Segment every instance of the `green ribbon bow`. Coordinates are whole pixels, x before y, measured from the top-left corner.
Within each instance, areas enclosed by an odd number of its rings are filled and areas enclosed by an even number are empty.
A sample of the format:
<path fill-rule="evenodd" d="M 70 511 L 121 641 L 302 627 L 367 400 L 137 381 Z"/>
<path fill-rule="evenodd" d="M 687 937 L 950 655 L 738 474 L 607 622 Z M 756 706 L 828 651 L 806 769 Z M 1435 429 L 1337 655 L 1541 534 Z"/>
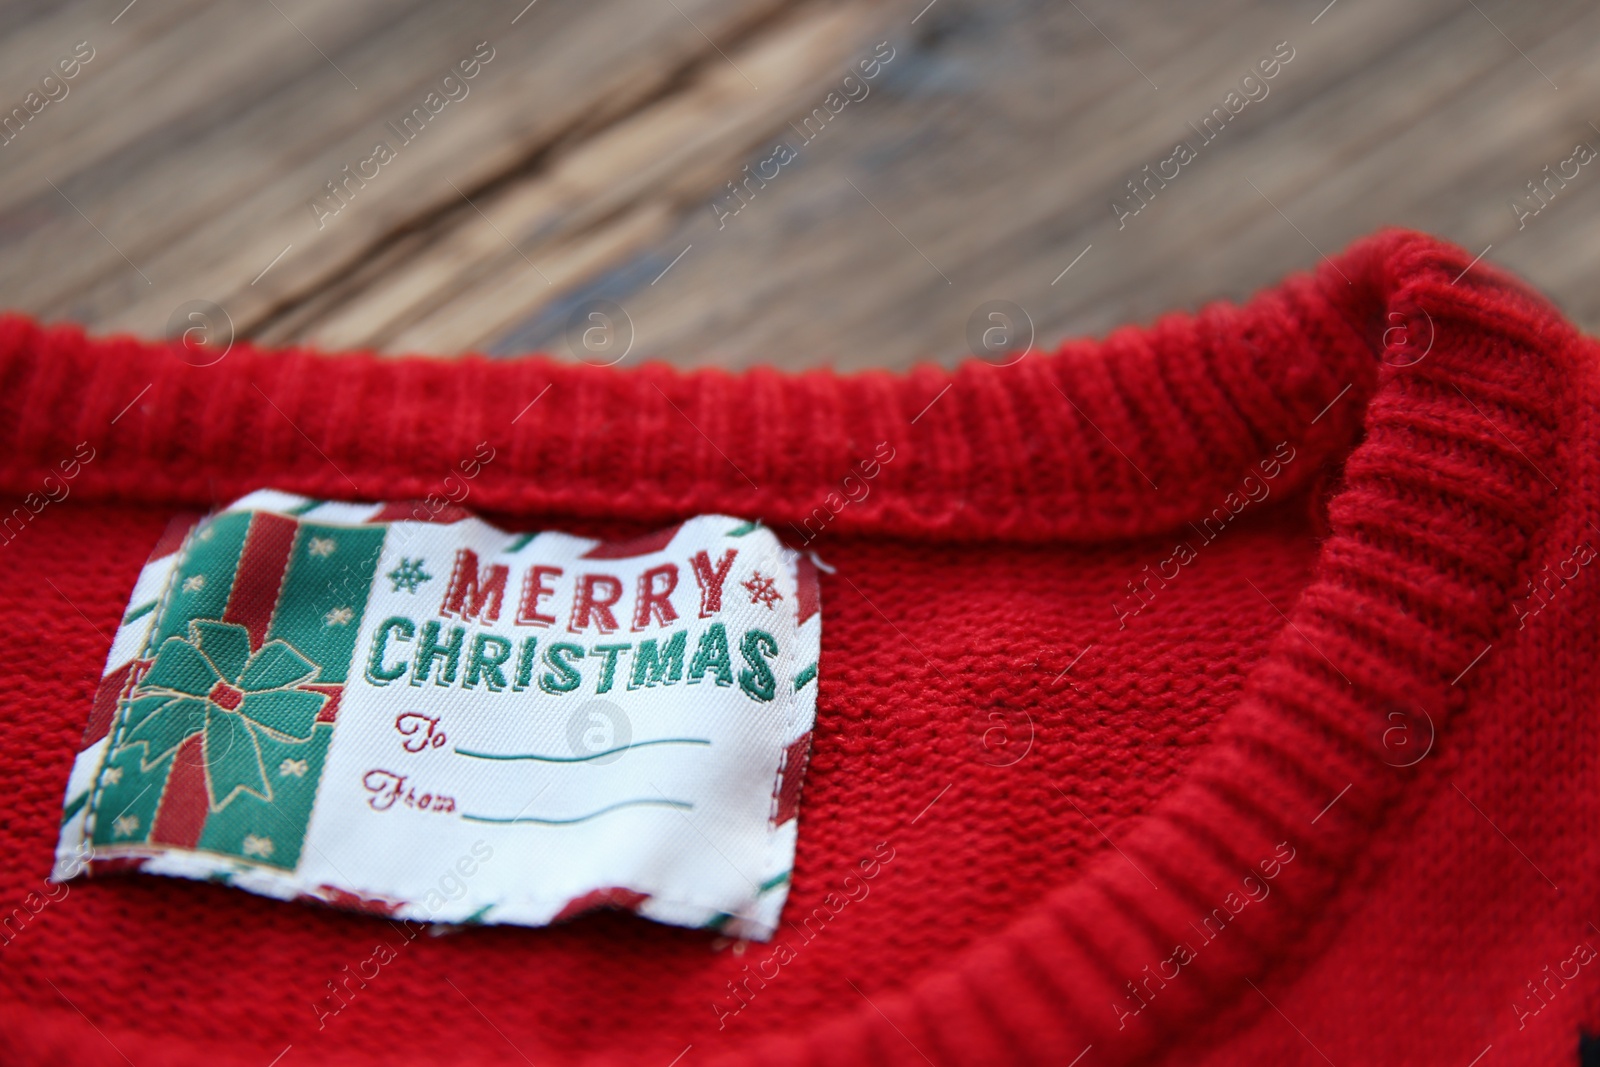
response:
<path fill-rule="evenodd" d="M 174 636 L 163 642 L 153 663 L 132 694 L 119 751 L 138 743 L 146 746 L 140 769 L 146 773 L 196 733 L 201 734 L 210 810 L 220 811 L 242 790 L 270 802 L 272 797 L 259 744 L 263 735 L 281 743 L 309 739 L 326 696 L 296 687 L 317 675 L 317 666 L 281 639 L 267 642 L 251 654 L 248 629 L 236 624 L 200 620 L 190 622 L 190 640 Z"/>

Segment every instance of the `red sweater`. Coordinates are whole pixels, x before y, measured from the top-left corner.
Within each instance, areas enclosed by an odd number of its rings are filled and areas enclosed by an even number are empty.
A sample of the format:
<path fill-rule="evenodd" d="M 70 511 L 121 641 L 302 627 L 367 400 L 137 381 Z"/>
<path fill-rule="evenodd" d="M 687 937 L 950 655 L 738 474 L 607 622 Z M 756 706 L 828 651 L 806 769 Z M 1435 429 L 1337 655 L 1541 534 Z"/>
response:
<path fill-rule="evenodd" d="M 1596 348 L 1536 294 L 1457 250 L 1411 233 L 1384 233 L 1240 306 L 1218 305 L 1003 366 L 859 374 L 588 369 L 540 359 L 436 361 L 258 351 L 241 344 L 213 367 L 189 367 L 165 345 L 0 319 L 0 617 L 7 688 L 0 830 L 0 1061 L 10 1064 L 671 1064 L 1303 1063 L 1578 1064 L 1582 1035 L 1600 1026 L 1600 730 L 1597 726 L 1600 494 Z M 497 451 L 464 504 L 504 526 L 620 536 L 709 511 L 759 519 L 827 562 L 816 728 L 790 899 L 775 940 L 741 945 L 607 911 L 545 929 L 495 927 L 416 937 L 378 918 L 145 874 L 47 884 L 67 773 L 132 582 L 169 519 L 269 486 L 326 499 L 425 498 L 483 440 Z M 341 1012 L 318 1013 L 331 982 L 346 991 Z M 884 443 L 894 458 L 860 473 Z"/>

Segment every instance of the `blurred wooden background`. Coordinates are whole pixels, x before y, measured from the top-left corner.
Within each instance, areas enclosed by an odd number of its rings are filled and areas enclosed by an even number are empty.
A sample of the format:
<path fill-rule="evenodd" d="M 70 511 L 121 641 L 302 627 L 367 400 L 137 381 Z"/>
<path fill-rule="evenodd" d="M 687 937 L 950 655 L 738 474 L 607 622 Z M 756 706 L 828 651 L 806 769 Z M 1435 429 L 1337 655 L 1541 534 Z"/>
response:
<path fill-rule="evenodd" d="M 549 351 L 564 359 L 662 358 L 680 365 L 891 367 L 966 357 L 973 311 L 995 299 L 1025 308 L 1042 344 L 1253 291 L 1386 222 L 1434 231 L 1523 274 L 1591 331 L 1600 330 L 1600 160 L 1536 201 L 1528 189 L 1600 137 L 1600 6 L 1475 0 L 1147 3 L 1017 0 L 497 0 L 493 2 L 25 0 L 0 6 L 0 104 L 11 116 L 0 152 L 0 304 L 106 331 L 165 335 L 197 300 L 219 305 L 239 337 L 388 352 Z M 1116 218 L 1129 181 L 1167 157 L 1281 41 L 1294 57 L 1135 217 Z M 795 154 L 733 214 L 730 186 L 766 165 L 780 142 Z M 42 81 L 82 41 L 93 54 L 69 81 Z M 433 92 L 433 105 L 408 142 L 394 130 Z M 456 66 L 477 51 L 493 56 L 465 81 Z M 858 64 L 893 53 L 865 80 Z M 394 158 L 368 165 L 380 140 Z"/>

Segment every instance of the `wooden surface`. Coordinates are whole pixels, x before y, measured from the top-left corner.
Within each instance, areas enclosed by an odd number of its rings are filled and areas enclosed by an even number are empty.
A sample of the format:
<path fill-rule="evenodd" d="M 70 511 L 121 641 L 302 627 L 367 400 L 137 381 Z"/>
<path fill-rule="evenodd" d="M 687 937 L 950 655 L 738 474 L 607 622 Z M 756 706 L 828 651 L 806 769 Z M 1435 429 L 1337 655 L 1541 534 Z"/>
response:
<path fill-rule="evenodd" d="M 240 338 L 397 352 L 509 354 L 534 348 L 604 362 L 652 357 L 683 365 L 891 367 L 966 357 L 973 311 L 995 299 L 1025 308 L 1041 344 L 1252 291 L 1387 222 L 1436 232 L 1523 274 L 1592 332 L 1600 326 L 1600 161 L 1588 164 L 1521 225 L 1512 204 L 1584 142 L 1600 149 L 1600 6 L 1461 0 L 1121 4 L 1016 0 L 621 0 L 437 3 L 145 0 L 32 2 L 0 7 L 0 107 L 19 107 L 59 59 L 87 40 L 95 57 L 0 150 L 0 304 L 105 330 L 165 335 L 175 310 L 197 300 L 220 305 Z M 1191 130 L 1283 41 L 1294 56 L 1209 144 Z M 1120 226 L 1113 204 L 1185 138 L 1198 156 Z M 326 184 L 370 156 L 380 140 L 400 147 L 334 216 Z M 796 154 L 732 216 L 729 189 L 783 142 Z M 405 145 L 390 129 L 430 93 L 462 90 Z M 440 84 L 483 41 L 494 51 L 473 80 Z M 894 53 L 870 81 L 844 81 L 875 50 Z M 617 330 L 586 351 L 580 333 L 591 321 Z M 808 142 L 803 121 L 819 107 L 829 116 Z M 584 318 L 600 300 L 611 318 Z"/>

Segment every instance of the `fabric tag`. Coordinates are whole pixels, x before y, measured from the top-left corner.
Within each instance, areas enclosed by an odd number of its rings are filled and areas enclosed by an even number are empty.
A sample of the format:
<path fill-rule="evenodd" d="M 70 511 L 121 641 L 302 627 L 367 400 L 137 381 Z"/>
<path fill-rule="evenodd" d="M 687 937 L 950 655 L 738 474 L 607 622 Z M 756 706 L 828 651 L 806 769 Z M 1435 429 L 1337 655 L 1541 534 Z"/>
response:
<path fill-rule="evenodd" d="M 757 523 L 713 514 L 627 542 L 602 542 L 555 532 L 509 534 L 452 506 L 323 502 L 263 489 L 202 520 L 177 520 L 142 571 L 116 636 L 70 779 L 54 878 L 118 868 L 216 881 L 280 899 L 306 898 L 410 920 L 545 925 L 600 907 L 622 907 L 658 921 L 768 940 L 784 904 L 796 841 L 798 799 L 813 727 L 821 619 L 816 564 Z"/>

